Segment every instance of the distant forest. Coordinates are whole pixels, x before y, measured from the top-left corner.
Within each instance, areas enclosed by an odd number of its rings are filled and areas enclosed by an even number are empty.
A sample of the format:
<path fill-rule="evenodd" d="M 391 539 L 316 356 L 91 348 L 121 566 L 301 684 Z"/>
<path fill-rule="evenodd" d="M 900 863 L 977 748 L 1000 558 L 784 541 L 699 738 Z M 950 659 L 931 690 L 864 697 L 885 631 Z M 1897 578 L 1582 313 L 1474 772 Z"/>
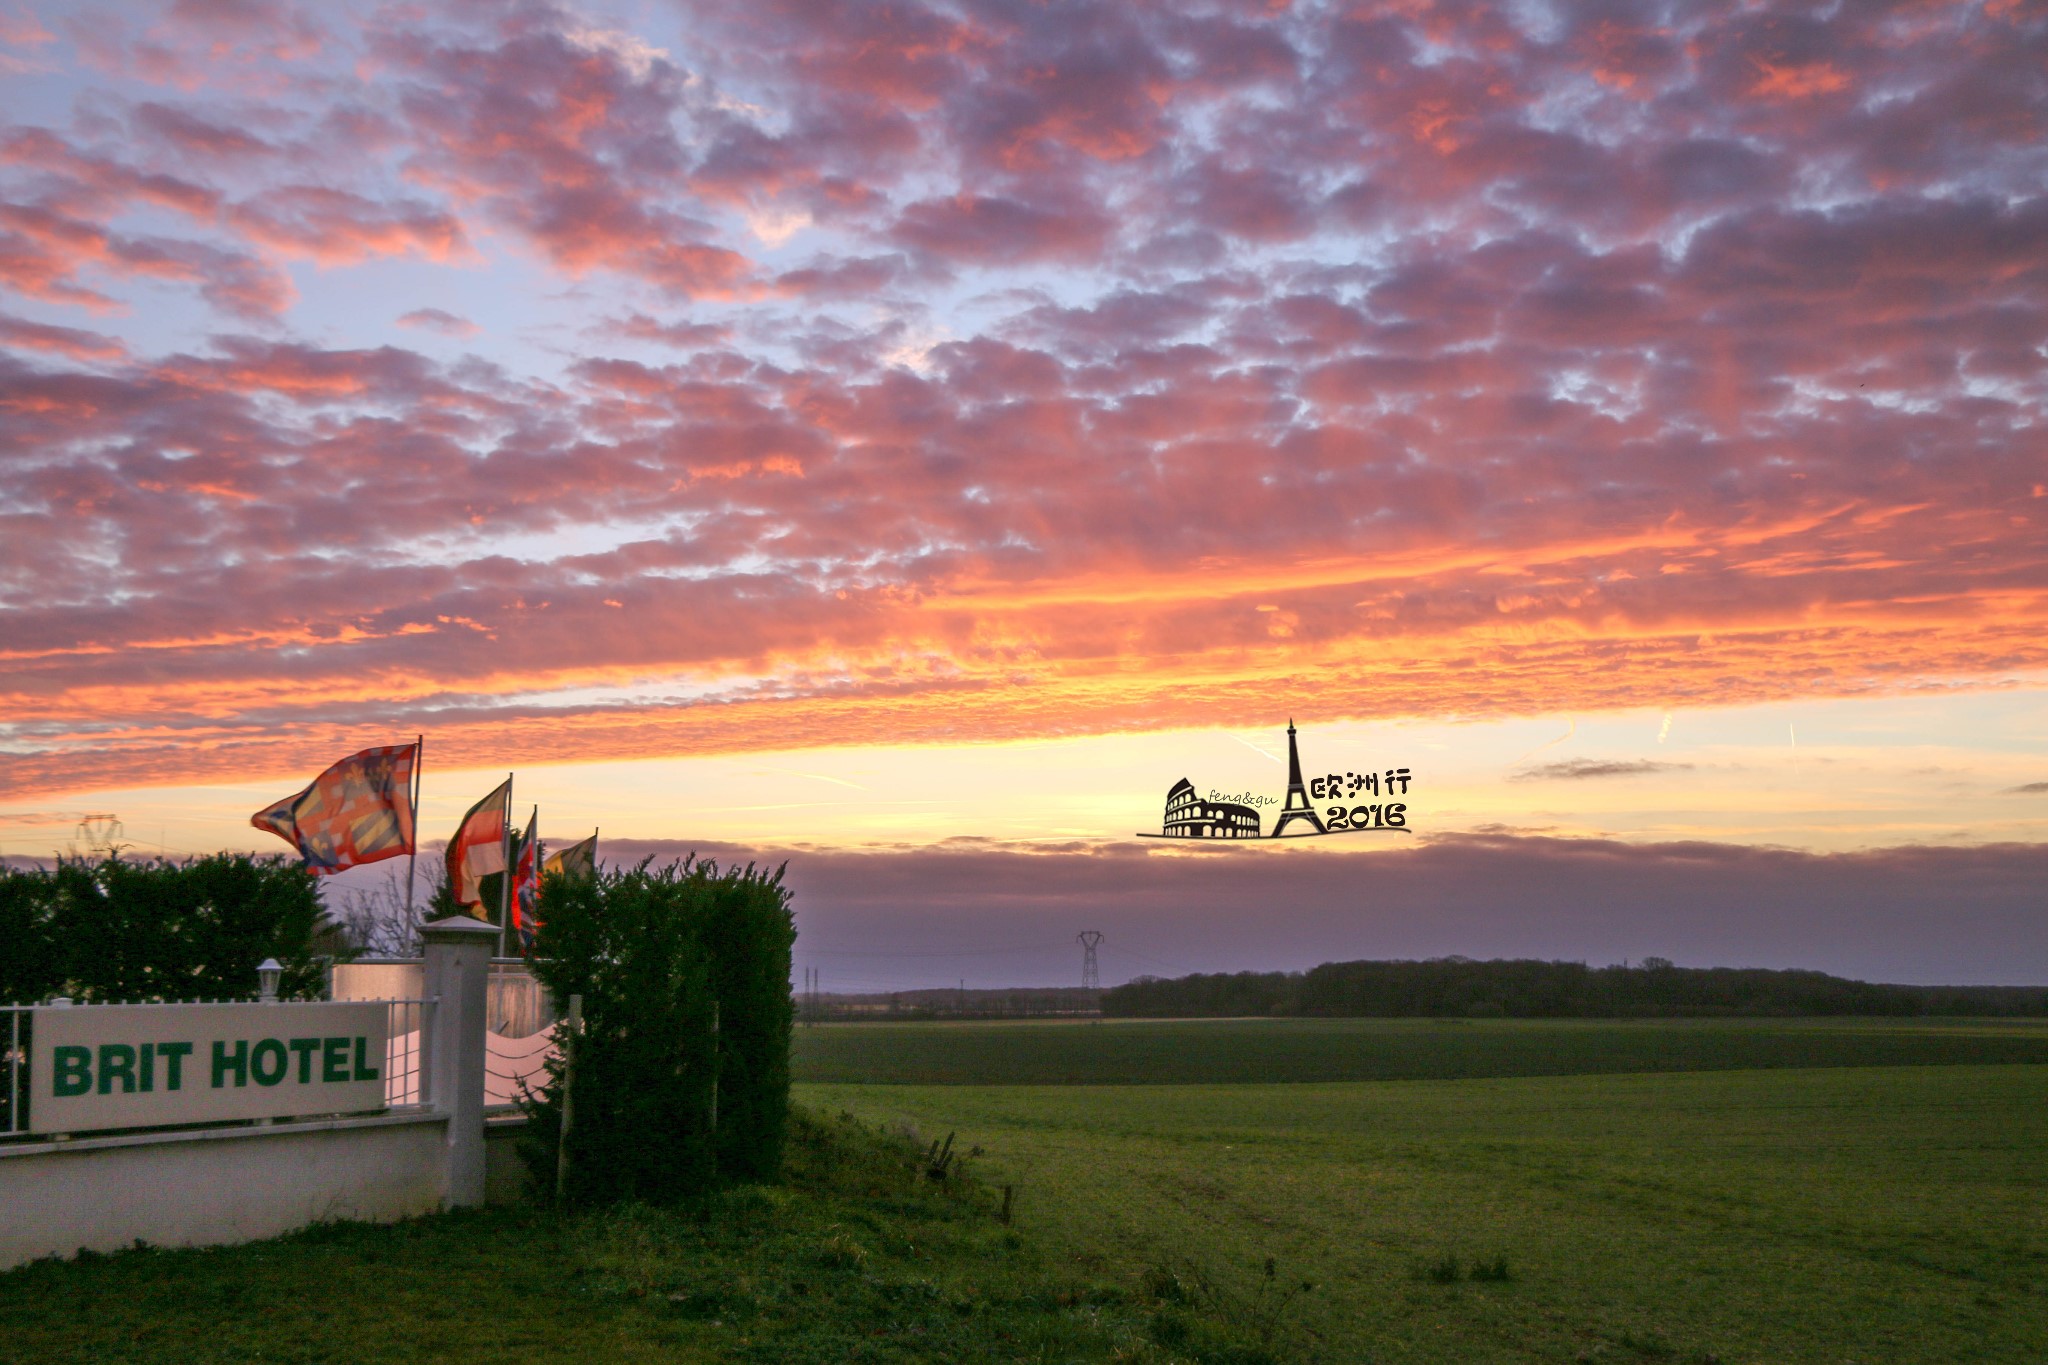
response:
<path fill-rule="evenodd" d="M 2048 987 L 1921 986 L 1865 983 L 1815 971 L 1678 967 L 1663 958 L 1645 958 L 1640 965 L 1595 967 L 1573 962 L 1448 957 L 1421 961 L 1358 961 L 1324 964 L 1304 973 L 1201 974 L 1172 979 L 1144 977 L 1102 992 L 1100 1012 L 1112 1017 L 1234 1017 L 1238 1016 L 1610 1018 L 1615 1017 L 1855 1015 L 2003 1016 L 2048 1015 Z"/>

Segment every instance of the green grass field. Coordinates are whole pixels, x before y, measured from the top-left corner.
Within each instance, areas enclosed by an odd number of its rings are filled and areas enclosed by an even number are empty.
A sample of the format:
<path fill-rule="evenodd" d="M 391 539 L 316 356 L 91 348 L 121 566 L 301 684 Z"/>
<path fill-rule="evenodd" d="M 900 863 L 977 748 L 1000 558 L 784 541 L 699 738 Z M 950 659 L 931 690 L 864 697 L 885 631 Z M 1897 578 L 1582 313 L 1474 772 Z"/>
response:
<path fill-rule="evenodd" d="M 1475 1020 L 1277 1019 L 1273 1020 L 1145 1020 L 851 1024 L 799 1029 L 792 1052 L 797 1081 L 917 1084 L 1107 1084 L 1283 1082 L 1434 1079 L 1770 1068 L 2048 1062 L 2048 1020 L 1782 1019 L 1644 1020 Z"/>
<path fill-rule="evenodd" d="M 340 1224 L 249 1246 L 38 1264 L 0 1276 L 0 1361 L 408 1361 L 761 1362 L 1116 1362 L 1120 1365 L 1585 1362 L 1687 1365 L 2041 1365 L 2048 1360 L 2048 1065 L 2048 1030 L 2031 1023 L 1204 1021 L 1175 1023 L 858 1025 L 804 1030 L 798 1044 L 800 1120 L 786 1186 L 723 1192 L 690 1209 L 604 1209 L 563 1217 L 519 1208 L 427 1218 L 390 1228 Z M 978 1180 L 934 1183 L 914 1170 L 923 1143 L 952 1132 Z M 1018 1189 L 1014 1228 L 994 1217 L 1001 1185 Z"/>
<path fill-rule="evenodd" d="M 2038 1025 L 1887 1023 L 1432 1023 L 1258 1021 L 1155 1024 L 850 1026 L 806 1031 L 801 1072 L 954 1081 L 953 1085 L 806 1083 L 805 1102 L 984 1146 L 984 1179 L 1020 1184 L 1020 1228 L 1078 1266 L 1132 1283 L 1151 1269 L 1193 1268 L 1248 1303 L 1271 1256 L 1279 1282 L 1315 1283 L 1285 1307 L 1297 1355 L 1330 1361 L 1924 1362 L 2048 1362 L 2048 1069 L 2011 1060 L 2043 1057 L 2048 1037 Z M 1108 1085 L 1146 1071 L 1164 1081 L 1217 1077 L 1233 1084 Z M 1330 1074 L 1471 1076 L 1455 1080 L 1312 1080 Z M 1066 1086 L 986 1084 L 1023 1076 L 1096 1081 Z M 1470 1268 L 1504 1261 L 1508 1280 L 1474 1280 Z M 1632 1056 L 1664 1073 L 1622 1072 Z"/>

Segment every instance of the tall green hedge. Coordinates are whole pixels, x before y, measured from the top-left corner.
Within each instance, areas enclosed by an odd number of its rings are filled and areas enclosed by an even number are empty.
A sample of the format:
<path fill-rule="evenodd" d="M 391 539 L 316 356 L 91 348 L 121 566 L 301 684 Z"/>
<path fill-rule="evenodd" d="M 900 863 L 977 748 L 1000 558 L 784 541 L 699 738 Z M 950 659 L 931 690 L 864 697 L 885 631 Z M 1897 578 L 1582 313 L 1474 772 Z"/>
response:
<path fill-rule="evenodd" d="M 789 983 L 795 930 L 781 870 L 727 868 L 692 858 L 657 869 L 649 862 L 589 878 L 548 878 L 541 890 L 534 973 L 562 1003 L 575 993 L 584 998 L 584 1031 L 578 1044 L 570 1153 L 571 1199 L 589 1203 L 628 1199 L 670 1203 L 722 1179 L 773 1179 L 780 1171 L 788 1117 L 788 1055 L 793 1014 Z M 544 1188 L 553 1188 L 560 1113 L 560 1073 L 556 1066 L 544 1091 L 527 1106 L 535 1120 L 528 1155 Z"/>
<path fill-rule="evenodd" d="M 188 860 L 66 859 L 52 869 L 0 870 L 0 1003 L 30 1003 L 60 995 L 83 1001 L 164 1001 L 235 998 L 254 995 L 256 965 L 271 956 L 285 966 L 281 995 L 309 997 L 319 994 L 323 970 L 314 955 L 326 921 L 313 879 L 288 858 L 218 854 Z"/>

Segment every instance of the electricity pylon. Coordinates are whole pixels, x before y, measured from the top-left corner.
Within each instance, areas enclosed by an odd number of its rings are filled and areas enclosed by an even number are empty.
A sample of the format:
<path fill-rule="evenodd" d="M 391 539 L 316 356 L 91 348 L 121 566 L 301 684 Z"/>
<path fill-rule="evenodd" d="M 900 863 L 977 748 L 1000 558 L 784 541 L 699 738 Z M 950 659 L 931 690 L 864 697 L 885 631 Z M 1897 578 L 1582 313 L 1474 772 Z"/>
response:
<path fill-rule="evenodd" d="M 1100 983 L 1097 955 L 1097 948 L 1105 936 L 1099 931 L 1090 930 L 1078 933 L 1076 941 L 1081 944 L 1084 950 L 1082 985 L 1083 989 L 1099 989 Z"/>

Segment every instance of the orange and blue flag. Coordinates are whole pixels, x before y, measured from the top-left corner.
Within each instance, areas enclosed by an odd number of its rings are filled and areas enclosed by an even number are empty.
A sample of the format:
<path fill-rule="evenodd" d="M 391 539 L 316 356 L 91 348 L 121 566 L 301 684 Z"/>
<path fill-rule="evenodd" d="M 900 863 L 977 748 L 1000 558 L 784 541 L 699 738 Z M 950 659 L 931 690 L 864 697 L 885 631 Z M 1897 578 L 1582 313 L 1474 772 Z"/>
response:
<path fill-rule="evenodd" d="M 295 846 L 310 874 L 324 874 L 413 852 L 415 831 L 413 777 L 419 749 L 416 743 L 366 749 L 331 766 L 302 792 L 250 817 L 252 826 L 274 833 Z"/>
<path fill-rule="evenodd" d="M 539 873 L 537 829 L 537 806 L 535 808 L 515 861 L 511 902 L 512 924 L 522 956 L 531 955 L 538 928 L 537 912 Z"/>

